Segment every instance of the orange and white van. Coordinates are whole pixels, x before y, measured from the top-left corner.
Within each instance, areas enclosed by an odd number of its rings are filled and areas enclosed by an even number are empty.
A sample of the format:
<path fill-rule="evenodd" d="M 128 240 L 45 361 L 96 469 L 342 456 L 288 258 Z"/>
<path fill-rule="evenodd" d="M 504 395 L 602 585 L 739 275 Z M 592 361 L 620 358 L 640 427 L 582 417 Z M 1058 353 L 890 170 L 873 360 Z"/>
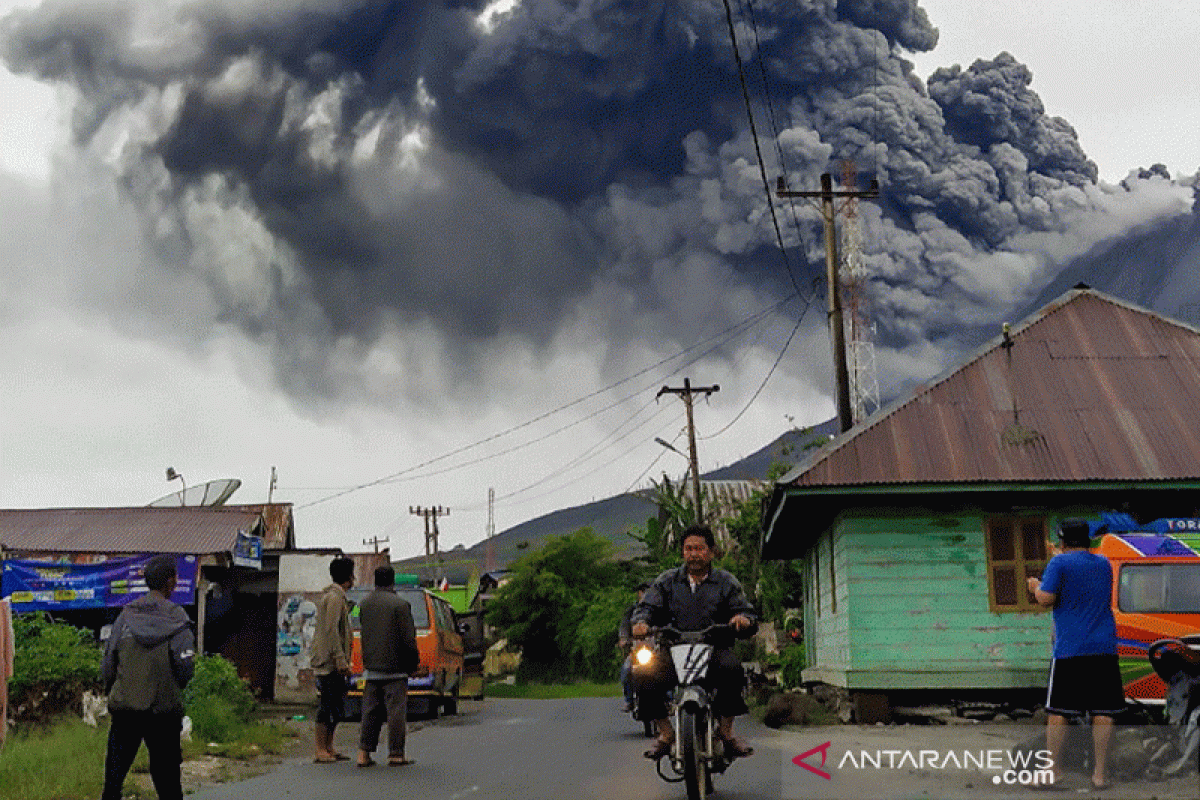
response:
<path fill-rule="evenodd" d="M 397 585 L 395 592 L 410 603 L 413 615 L 420 658 L 419 673 L 408 678 L 408 709 L 411 716 L 435 717 L 440 713 L 455 714 L 462 683 L 464 654 L 462 637 L 458 631 L 454 611 L 447 601 L 418 586 Z M 360 716 L 362 692 L 364 686 L 359 603 L 373 589 L 356 588 L 346 592 L 354 607 L 351 614 L 352 641 L 351 662 L 351 687 L 347 697 L 346 716 L 353 718 Z"/>
<path fill-rule="evenodd" d="M 1148 648 L 1157 640 L 1171 638 L 1193 638 L 1200 633 L 1200 519 L 1163 519 L 1136 531 L 1106 533 L 1093 551 L 1106 557 L 1112 565 L 1114 575 L 1112 605 L 1116 622 L 1119 660 L 1127 697 L 1141 702 L 1162 703 L 1167 687 L 1153 670 L 1147 658 Z"/>

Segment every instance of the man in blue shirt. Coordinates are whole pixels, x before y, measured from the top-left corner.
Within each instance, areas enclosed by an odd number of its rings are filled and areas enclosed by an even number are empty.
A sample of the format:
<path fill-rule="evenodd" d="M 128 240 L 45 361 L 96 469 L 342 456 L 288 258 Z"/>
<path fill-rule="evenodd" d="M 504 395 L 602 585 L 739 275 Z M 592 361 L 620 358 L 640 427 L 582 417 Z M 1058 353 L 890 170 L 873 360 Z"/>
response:
<path fill-rule="evenodd" d="M 1113 578 L 1111 566 L 1106 558 L 1089 552 L 1090 532 L 1085 520 L 1064 520 L 1058 529 L 1063 551 L 1050 560 L 1041 579 L 1030 577 L 1027 586 L 1040 605 L 1053 608 L 1054 634 L 1053 657 L 1045 706 L 1047 713 L 1047 746 L 1055 766 L 1056 781 L 1060 774 L 1057 763 L 1066 736 L 1068 719 L 1087 715 L 1091 717 L 1094 754 L 1094 766 L 1091 781 L 1093 789 L 1107 789 L 1107 757 L 1114 716 L 1124 709 L 1124 694 L 1117 654 L 1116 628 L 1111 606 Z"/>

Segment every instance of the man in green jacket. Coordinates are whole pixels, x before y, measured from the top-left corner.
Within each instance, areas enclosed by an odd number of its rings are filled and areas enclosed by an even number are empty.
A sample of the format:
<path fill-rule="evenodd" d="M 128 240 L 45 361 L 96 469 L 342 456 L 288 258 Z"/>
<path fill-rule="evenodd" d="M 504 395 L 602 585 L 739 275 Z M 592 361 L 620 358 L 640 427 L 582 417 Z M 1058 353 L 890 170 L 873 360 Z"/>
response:
<path fill-rule="evenodd" d="M 392 566 L 381 566 L 374 571 L 375 590 L 362 600 L 359 611 L 365 684 L 364 688 L 358 766 L 367 767 L 375 764 L 371 756 L 377 748 L 381 727 L 386 716 L 388 726 L 388 763 L 394 767 L 412 763 L 405 755 L 407 694 L 407 678 L 419 668 L 419 657 L 414 621 L 409 603 L 394 592 L 395 574 Z"/>
<path fill-rule="evenodd" d="M 345 717 L 344 708 L 351 657 L 350 604 L 345 592 L 354 586 L 354 562 L 345 556 L 332 559 L 329 568 L 332 583 L 326 587 L 318 603 L 315 635 L 311 647 L 311 665 L 315 673 L 318 692 L 318 706 L 314 724 L 315 751 L 314 762 L 319 763 L 335 763 L 349 758 L 335 750 L 334 739 L 336 726 Z"/>
<path fill-rule="evenodd" d="M 183 609 L 169 599 L 176 585 L 177 574 L 175 556 L 159 555 L 150 560 L 143 571 L 148 593 L 126 605 L 114 623 L 103 656 L 101 678 L 108 695 L 108 706 L 112 720 L 108 740 L 102 800 L 121 800 L 124 781 L 143 740 L 147 745 L 151 778 L 159 800 L 182 800 L 180 735 L 184 710 L 182 692 L 194 673 L 195 638 L 189 620 Z"/>

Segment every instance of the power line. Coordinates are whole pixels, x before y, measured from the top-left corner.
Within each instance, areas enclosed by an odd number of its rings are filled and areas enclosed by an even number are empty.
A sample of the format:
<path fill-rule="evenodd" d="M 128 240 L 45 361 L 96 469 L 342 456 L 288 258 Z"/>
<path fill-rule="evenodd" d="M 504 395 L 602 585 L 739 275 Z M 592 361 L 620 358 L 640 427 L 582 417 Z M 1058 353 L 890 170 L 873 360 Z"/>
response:
<path fill-rule="evenodd" d="M 774 373 L 788 349 L 794 337 L 798 331 L 803 321 L 804 314 L 803 312 L 767 374 L 757 389 L 736 416 L 723 427 L 711 435 L 698 437 L 702 440 L 707 440 L 715 438 L 721 435 L 731 428 L 745 413 L 757 399 Z M 810 306 L 806 305 L 804 311 L 805 313 Z"/>
<path fill-rule="evenodd" d="M 796 279 L 783 240 L 782 233 L 771 192 L 770 180 L 767 175 L 758 133 L 752 110 L 752 104 L 745 76 L 744 65 L 737 40 L 732 11 L 729 0 L 723 0 L 732 49 L 734 54 L 740 84 L 746 109 L 749 127 L 758 163 L 766 200 L 770 213 L 776 237 L 788 276 L 797 295 L 802 298 L 805 296 Z"/>
<path fill-rule="evenodd" d="M 713 351 L 727 340 L 733 338 L 789 303 L 796 295 L 792 294 L 774 304 L 703 340 L 621 379 L 558 407 L 506 429 L 417 464 L 373 480 L 347 487 L 324 497 L 296 506 L 297 510 L 318 505 L 354 492 L 392 482 L 401 477 L 521 430 L 653 371 L 677 359 L 714 342 L 713 346 L 703 351 L 692 360 L 681 365 L 669 374 L 676 372 Z M 473 461 L 458 465 L 463 468 L 479 462 Z M 606 408 L 584 418 L 589 419 L 603 412 Z"/>

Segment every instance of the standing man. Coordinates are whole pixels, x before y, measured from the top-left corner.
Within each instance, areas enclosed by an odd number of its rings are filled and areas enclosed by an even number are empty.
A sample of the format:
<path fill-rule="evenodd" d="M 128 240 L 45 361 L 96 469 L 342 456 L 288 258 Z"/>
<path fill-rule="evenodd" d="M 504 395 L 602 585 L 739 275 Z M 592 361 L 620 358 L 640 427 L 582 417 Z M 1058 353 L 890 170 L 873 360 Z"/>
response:
<path fill-rule="evenodd" d="M 351 559 L 340 556 L 331 562 L 329 568 L 332 583 L 326 587 L 318 603 L 316 627 L 312 645 L 311 662 L 316 677 L 318 692 L 318 708 L 314 726 L 316 763 L 332 763 L 350 758 L 335 750 L 334 735 L 336 727 L 343 717 L 348 675 L 350 674 L 351 638 L 349 618 L 350 605 L 345 592 L 354 584 L 354 565 Z"/>
<path fill-rule="evenodd" d="M 177 576 L 175 556 L 160 555 L 150 559 L 143 571 L 148 593 L 124 606 L 113 626 L 105 646 L 100 677 L 107 693 L 111 722 L 108 739 L 102 800 L 121 800 L 124 781 L 143 740 L 147 746 L 153 785 L 160 800 L 182 800 L 180 737 L 184 712 L 182 692 L 194 673 L 195 638 L 188 615 L 169 598 L 175 588 Z"/>
<path fill-rule="evenodd" d="M 1090 534 L 1086 520 L 1071 519 L 1062 522 L 1058 531 L 1063 551 L 1050 560 L 1040 581 L 1033 577 L 1027 579 L 1028 588 L 1040 605 L 1053 608 L 1054 634 L 1053 657 L 1045 706 L 1048 715 L 1046 741 L 1053 761 L 1056 781 L 1062 776 L 1058 764 L 1067 730 L 1068 718 L 1091 717 L 1094 759 L 1091 787 L 1096 790 L 1108 789 L 1107 760 L 1114 716 L 1123 710 L 1125 701 L 1117 654 L 1116 628 L 1111 606 L 1113 576 L 1111 566 L 1106 558 L 1089 552 Z"/>
<path fill-rule="evenodd" d="M 388 726 L 388 765 L 399 766 L 414 763 L 405 756 L 407 697 L 407 677 L 418 669 L 419 657 L 414 621 L 409 603 L 395 593 L 395 571 L 390 565 L 375 568 L 375 590 L 361 601 L 360 612 L 364 678 L 360 747 L 357 763 L 359 767 L 369 767 L 375 763 L 371 757 L 378 745 L 380 731 L 385 718 Z"/>
<path fill-rule="evenodd" d="M 685 530 L 681 538 L 683 565 L 664 572 L 653 582 L 640 601 L 632 617 L 632 635 L 636 638 L 646 637 L 650 625 L 672 625 L 680 631 L 700 631 L 714 624 L 728 623 L 740 632 L 753 633 L 758 618 L 735 576 L 725 570 L 712 568 L 716 543 L 711 529 L 703 525 L 693 525 Z M 719 719 L 718 734 L 731 758 L 753 755 L 753 748 L 733 735 L 734 717 L 748 712 L 743 693 L 745 678 L 741 665 L 728 647 L 714 650 L 705 682 L 714 690 L 713 710 Z M 658 741 L 644 756 L 656 760 L 669 753 L 674 737 L 665 702 L 670 687 L 675 681 L 674 670 L 667 659 L 659 659 L 658 672 L 639 683 L 638 702 L 643 715 L 656 721 Z"/>

